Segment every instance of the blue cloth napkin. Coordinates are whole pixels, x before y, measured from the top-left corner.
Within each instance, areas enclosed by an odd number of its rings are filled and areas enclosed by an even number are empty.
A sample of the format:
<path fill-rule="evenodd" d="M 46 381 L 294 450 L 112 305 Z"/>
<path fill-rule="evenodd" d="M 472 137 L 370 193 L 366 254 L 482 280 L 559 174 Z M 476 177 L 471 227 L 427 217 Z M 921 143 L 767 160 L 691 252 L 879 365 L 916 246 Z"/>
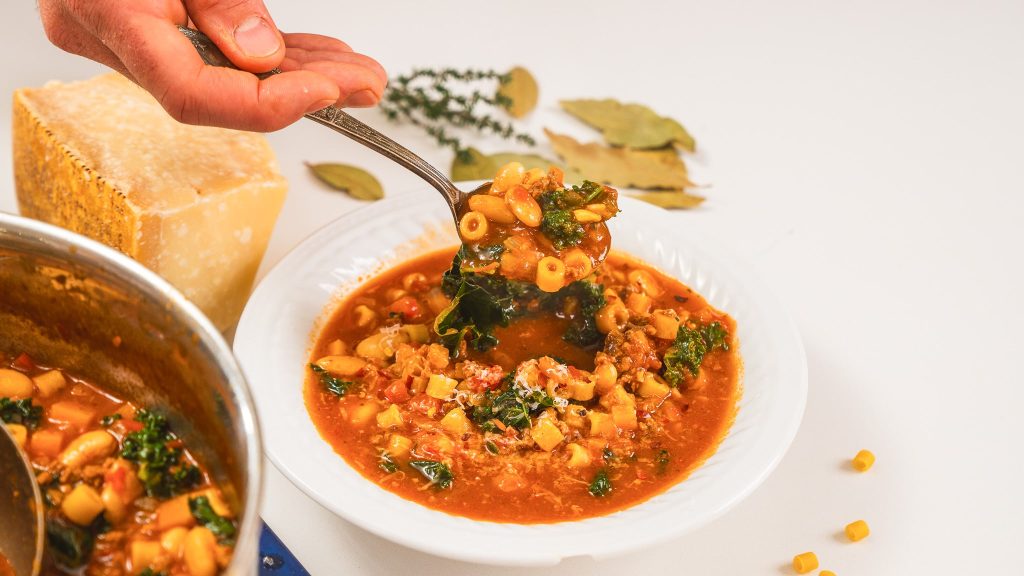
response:
<path fill-rule="evenodd" d="M 294 555 L 289 551 L 278 537 L 267 524 L 263 523 L 261 533 L 259 547 L 259 576 L 309 576 L 309 574 Z"/>

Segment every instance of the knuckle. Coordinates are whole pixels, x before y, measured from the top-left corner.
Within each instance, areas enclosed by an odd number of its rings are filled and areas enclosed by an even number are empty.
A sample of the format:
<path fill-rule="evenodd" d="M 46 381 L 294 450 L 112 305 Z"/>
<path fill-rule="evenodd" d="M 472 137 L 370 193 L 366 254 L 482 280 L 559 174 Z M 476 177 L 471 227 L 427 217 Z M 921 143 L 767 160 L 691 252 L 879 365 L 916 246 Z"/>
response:
<path fill-rule="evenodd" d="M 69 25 L 65 16 L 61 10 L 49 2 L 40 4 L 40 15 L 45 34 L 49 41 L 60 49 L 67 49 L 71 44 L 69 30 Z"/>

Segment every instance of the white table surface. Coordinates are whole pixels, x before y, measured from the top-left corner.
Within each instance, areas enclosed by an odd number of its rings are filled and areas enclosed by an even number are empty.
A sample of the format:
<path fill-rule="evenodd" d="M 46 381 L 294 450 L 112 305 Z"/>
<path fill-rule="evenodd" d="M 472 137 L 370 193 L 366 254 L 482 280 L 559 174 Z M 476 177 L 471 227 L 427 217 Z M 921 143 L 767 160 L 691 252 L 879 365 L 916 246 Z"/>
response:
<path fill-rule="evenodd" d="M 529 67 L 540 80 L 542 103 L 527 125 L 534 133 L 549 125 L 586 137 L 589 132 L 557 111 L 558 98 L 610 96 L 645 103 L 684 122 L 697 137 L 702 153 L 693 161 L 696 179 L 711 184 L 705 208 L 676 216 L 692 232 L 726 237 L 780 293 L 802 331 L 810 369 L 810 395 L 802 428 L 780 467 L 753 495 L 712 525 L 662 546 L 601 563 L 580 557 L 534 574 L 788 574 L 792 555 L 811 549 L 837 574 L 1008 574 L 1021 569 L 1018 557 L 1024 540 L 1022 328 L 1024 323 L 1023 228 L 1024 204 L 1024 2 L 1002 1 L 771 2 L 660 3 L 538 2 L 358 2 L 277 0 L 269 3 L 280 27 L 334 34 L 379 59 L 393 75 L 420 66 Z M 449 576 L 515 572 L 442 560 L 386 542 L 330 514 L 301 493 L 268 463 L 264 517 L 314 575 L 417 573 Z M 311 123 L 301 123 L 270 136 L 292 188 L 264 264 L 272 264 L 303 236 L 358 204 L 317 186 L 304 171 L 302 161 L 345 161 L 369 168 L 393 192 L 418 186 L 415 176 Z M 7 2 L 0 29 L 3 64 L 0 93 L 6 107 L 14 87 L 89 77 L 101 68 L 48 46 L 30 1 Z M 450 159 L 413 130 L 385 126 L 386 131 L 444 167 Z M 863 446 L 876 451 L 878 462 L 868 475 L 850 472 L 843 463 Z M 852 545 L 838 535 L 846 523 L 860 517 L 872 526 L 871 538 Z M 0 162 L 0 210 L 15 211 L 9 161 Z M 379 126 L 382 118 L 370 111 L 359 116 Z M 10 158 L 9 139 L 2 138 L 0 156 Z M 507 147 L 500 143 L 483 142 L 493 152 Z"/>

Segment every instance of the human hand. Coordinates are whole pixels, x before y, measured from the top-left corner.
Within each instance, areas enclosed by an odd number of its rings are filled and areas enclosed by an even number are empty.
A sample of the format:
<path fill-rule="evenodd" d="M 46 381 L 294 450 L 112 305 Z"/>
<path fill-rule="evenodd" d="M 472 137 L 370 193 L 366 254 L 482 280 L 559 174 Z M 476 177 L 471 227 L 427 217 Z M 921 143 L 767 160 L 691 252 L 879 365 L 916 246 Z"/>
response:
<path fill-rule="evenodd" d="M 386 71 L 373 59 L 357 53 L 340 40 L 313 34 L 281 34 L 260 0 L 38 0 L 45 32 L 53 44 L 68 52 L 81 55 L 114 68 L 154 95 L 170 115 L 181 122 L 256 131 L 274 131 L 290 124 L 308 113 L 333 104 L 352 107 L 371 107 L 379 101 L 387 81 Z M 189 41 L 176 27 L 191 22 L 209 37 L 241 71 L 205 65 Z M 284 72 L 260 81 L 254 74 L 278 67 Z"/>

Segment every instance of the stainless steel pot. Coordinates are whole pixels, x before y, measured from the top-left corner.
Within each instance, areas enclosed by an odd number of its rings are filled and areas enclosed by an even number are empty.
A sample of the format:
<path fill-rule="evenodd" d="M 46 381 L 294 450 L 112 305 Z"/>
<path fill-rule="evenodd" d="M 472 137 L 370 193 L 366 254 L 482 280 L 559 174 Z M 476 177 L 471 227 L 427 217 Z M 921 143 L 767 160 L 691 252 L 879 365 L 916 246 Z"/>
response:
<path fill-rule="evenodd" d="M 118 396 L 165 413 L 173 427 L 206 466 L 240 515 L 239 537 L 229 574 L 250 574 L 255 571 L 259 520 L 258 508 L 262 476 L 261 441 L 253 403 L 243 375 L 222 336 L 204 316 L 174 288 L 145 267 L 114 250 L 66 230 L 24 218 L 0 213 L 0 351 L 9 357 L 26 351 L 39 364 L 56 366 L 95 383 Z"/>
<path fill-rule="evenodd" d="M 41 565 L 44 535 L 42 500 L 31 466 L 4 425 L 0 425 L 0 519 L 0 551 L 18 575 L 37 574 Z"/>

